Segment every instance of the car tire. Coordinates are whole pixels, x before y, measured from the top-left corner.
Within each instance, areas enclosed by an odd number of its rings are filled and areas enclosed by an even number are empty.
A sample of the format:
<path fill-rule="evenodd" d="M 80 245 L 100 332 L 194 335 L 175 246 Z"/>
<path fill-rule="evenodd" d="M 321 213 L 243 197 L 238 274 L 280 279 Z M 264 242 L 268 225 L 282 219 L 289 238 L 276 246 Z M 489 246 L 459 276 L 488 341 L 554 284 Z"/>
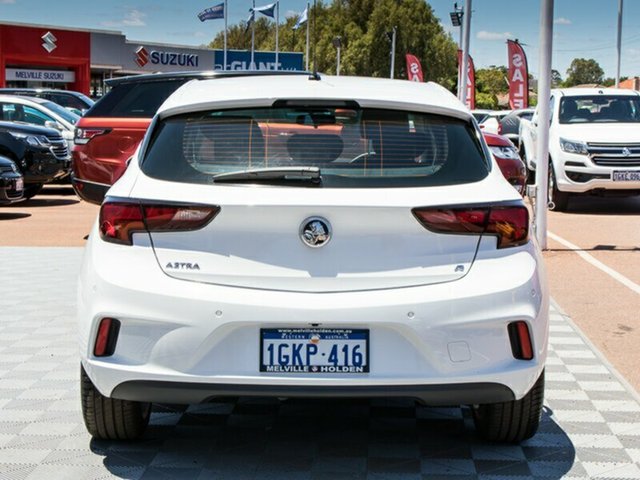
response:
<path fill-rule="evenodd" d="M 549 210 L 556 211 L 566 211 L 568 207 L 569 197 L 569 192 L 562 192 L 557 189 L 556 182 L 556 175 L 552 163 L 549 164 L 548 183 L 548 200 Z"/>
<path fill-rule="evenodd" d="M 30 199 L 36 195 L 40 193 L 43 188 L 43 184 L 29 184 L 24 186 L 23 195 L 24 199 Z"/>
<path fill-rule="evenodd" d="M 493 404 L 474 405 L 472 409 L 475 427 L 478 433 L 484 438 L 490 441 L 509 443 L 518 443 L 533 436 L 538 428 L 542 412 L 544 393 L 544 370 L 531 389 L 522 399 L 513 401 Z"/>
<path fill-rule="evenodd" d="M 142 436 L 149 422 L 151 404 L 140 402 L 115 399 L 103 396 L 96 388 L 81 365 L 81 398 L 83 418 L 86 427 L 92 438 L 108 440 L 133 440 Z"/>

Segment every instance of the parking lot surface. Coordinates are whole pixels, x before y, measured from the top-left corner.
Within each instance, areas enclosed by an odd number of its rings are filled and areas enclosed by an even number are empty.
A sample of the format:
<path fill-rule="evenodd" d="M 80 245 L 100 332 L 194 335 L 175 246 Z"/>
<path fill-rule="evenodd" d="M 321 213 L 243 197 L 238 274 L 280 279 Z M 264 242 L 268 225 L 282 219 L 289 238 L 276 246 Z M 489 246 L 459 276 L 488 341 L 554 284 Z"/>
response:
<path fill-rule="evenodd" d="M 640 403 L 635 395 L 556 307 L 552 311 L 550 353 L 548 358 L 545 409 L 538 435 L 520 445 L 496 445 L 480 440 L 474 433 L 469 408 L 425 408 L 408 401 L 388 400 L 321 401 L 303 400 L 233 399 L 191 407 L 155 405 L 147 433 L 141 441 L 124 443 L 91 440 L 83 425 L 80 411 L 75 314 L 76 278 L 82 255 L 82 248 L 27 248 L 1 247 L 0 254 L 6 261 L 0 262 L 0 278 L 9 278 L 0 297 L 0 479 L 90 479 L 115 478 L 138 479 L 271 479 L 537 479 L 640 478 Z"/>

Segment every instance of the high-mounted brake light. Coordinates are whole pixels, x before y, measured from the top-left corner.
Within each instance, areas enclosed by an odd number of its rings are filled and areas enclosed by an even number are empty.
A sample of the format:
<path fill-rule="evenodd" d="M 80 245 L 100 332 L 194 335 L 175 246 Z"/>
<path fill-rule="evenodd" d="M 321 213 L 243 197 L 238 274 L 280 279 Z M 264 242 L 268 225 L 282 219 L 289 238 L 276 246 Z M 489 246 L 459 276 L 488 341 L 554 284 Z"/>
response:
<path fill-rule="evenodd" d="M 76 128 L 74 135 L 74 143 L 80 145 L 86 144 L 92 139 L 97 136 L 108 134 L 112 130 L 108 128 Z"/>
<path fill-rule="evenodd" d="M 132 237 L 134 233 L 143 232 L 174 231 L 188 231 L 200 229 L 207 225 L 217 214 L 221 209 L 216 206 L 176 205 L 162 205 L 127 202 L 105 202 L 101 207 L 99 219 L 99 225 L 100 235 L 103 240 L 113 243 L 132 245 Z"/>
<path fill-rule="evenodd" d="M 494 235 L 498 238 L 497 248 L 513 247 L 527 243 L 529 239 L 529 212 L 525 206 L 496 206 L 492 207 L 436 208 L 417 208 L 412 211 L 414 215 L 423 226 L 429 230 L 437 233 L 454 234 L 472 234 L 479 235 L 483 234 Z"/>

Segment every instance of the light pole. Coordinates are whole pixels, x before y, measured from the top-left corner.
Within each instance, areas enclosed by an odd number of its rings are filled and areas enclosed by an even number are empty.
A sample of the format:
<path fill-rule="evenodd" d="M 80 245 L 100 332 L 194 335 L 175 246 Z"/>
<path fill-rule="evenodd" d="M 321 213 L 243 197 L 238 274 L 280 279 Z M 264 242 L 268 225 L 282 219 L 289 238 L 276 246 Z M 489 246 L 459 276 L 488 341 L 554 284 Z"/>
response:
<path fill-rule="evenodd" d="M 623 0 L 619 0 L 618 11 L 617 37 L 617 60 L 616 81 L 615 86 L 619 89 L 620 78 L 621 56 L 621 42 L 622 22 Z"/>
<path fill-rule="evenodd" d="M 390 74 L 390 78 L 393 79 L 394 77 L 395 64 L 396 42 L 396 36 L 397 28 L 395 25 L 391 33 L 391 51 Z"/>
<path fill-rule="evenodd" d="M 467 86 L 468 82 L 469 54 L 470 30 L 470 24 L 472 8 L 472 0 L 466 0 L 464 20 L 464 28 L 462 54 L 461 83 L 460 81 L 461 89 L 460 99 L 462 103 L 466 105 L 467 101 Z"/>
<path fill-rule="evenodd" d="M 541 249 L 547 249 L 547 220 L 549 167 L 550 169 L 548 149 L 549 145 L 550 107 L 550 81 L 552 57 L 553 14 L 554 0 L 541 0 L 540 13 L 540 25 L 539 48 L 540 56 L 539 63 L 538 96 L 537 154 L 536 177 L 536 206 L 535 213 L 536 217 L 535 232 Z"/>
<path fill-rule="evenodd" d="M 341 38 L 342 37 L 338 36 L 333 39 L 333 45 L 336 49 L 336 76 L 340 76 L 341 53 Z"/>
<path fill-rule="evenodd" d="M 460 27 L 459 34 L 460 35 L 458 47 L 461 51 L 462 47 L 463 37 L 462 21 L 464 14 L 464 10 L 462 7 L 458 8 L 457 1 L 454 5 L 454 11 L 450 13 L 451 22 L 454 27 Z M 457 88 L 457 94 L 458 98 L 461 98 L 461 65 L 458 69 Z"/>

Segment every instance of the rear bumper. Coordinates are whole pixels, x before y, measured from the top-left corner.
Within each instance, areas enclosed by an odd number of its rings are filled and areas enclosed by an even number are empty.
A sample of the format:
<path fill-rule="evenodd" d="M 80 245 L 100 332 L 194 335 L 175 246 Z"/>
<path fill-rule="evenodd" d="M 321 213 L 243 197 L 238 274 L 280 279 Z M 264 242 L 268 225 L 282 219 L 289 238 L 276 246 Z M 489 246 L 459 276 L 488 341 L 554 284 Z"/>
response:
<path fill-rule="evenodd" d="M 151 247 L 114 245 L 101 241 L 95 226 L 87 246 L 79 284 L 78 313 L 81 357 L 85 370 L 101 394 L 118 398 L 173 403 L 196 403 L 217 396 L 251 395 L 285 397 L 294 396 L 392 396 L 416 398 L 428 404 L 448 405 L 502 401 L 523 397 L 539 377 L 546 361 L 548 330 L 548 297 L 544 271 L 539 254 L 531 243 L 496 258 L 495 247 L 482 250 L 466 276 L 454 282 L 384 290 L 319 294 L 260 290 L 206 284 L 175 279 L 162 273 Z M 366 374 L 288 374 L 259 371 L 260 329 L 308 327 L 313 323 L 329 328 L 357 328 L 370 330 L 370 372 Z M 529 325 L 535 358 L 528 361 L 514 359 L 506 326 L 512 321 L 524 321 Z M 93 352 L 99 321 L 107 316 L 121 321 L 115 353 L 109 357 L 94 357 Z"/>
<path fill-rule="evenodd" d="M 336 398 L 413 398 L 426 405 L 435 406 L 494 403 L 514 400 L 515 396 L 512 390 L 505 386 L 497 383 L 470 383 L 462 385 L 403 385 L 381 386 L 264 386 L 229 384 L 207 384 L 180 382 L 143 381 L 127 381 L 117 386 L 110 395 L 117 399 L 147 402 L 188 404 L 203 403 L 219 397 L 230 397 L 234 396 L 255 397 Z"/>
<path fill-rule="evenodd" d="M 110 187 L 109 185 L 78 179 L 72 173 L 71 178 L 71 182 L 75 192 L 82 200 L 99 205 L 103 202 L 106 194 Z"/>

